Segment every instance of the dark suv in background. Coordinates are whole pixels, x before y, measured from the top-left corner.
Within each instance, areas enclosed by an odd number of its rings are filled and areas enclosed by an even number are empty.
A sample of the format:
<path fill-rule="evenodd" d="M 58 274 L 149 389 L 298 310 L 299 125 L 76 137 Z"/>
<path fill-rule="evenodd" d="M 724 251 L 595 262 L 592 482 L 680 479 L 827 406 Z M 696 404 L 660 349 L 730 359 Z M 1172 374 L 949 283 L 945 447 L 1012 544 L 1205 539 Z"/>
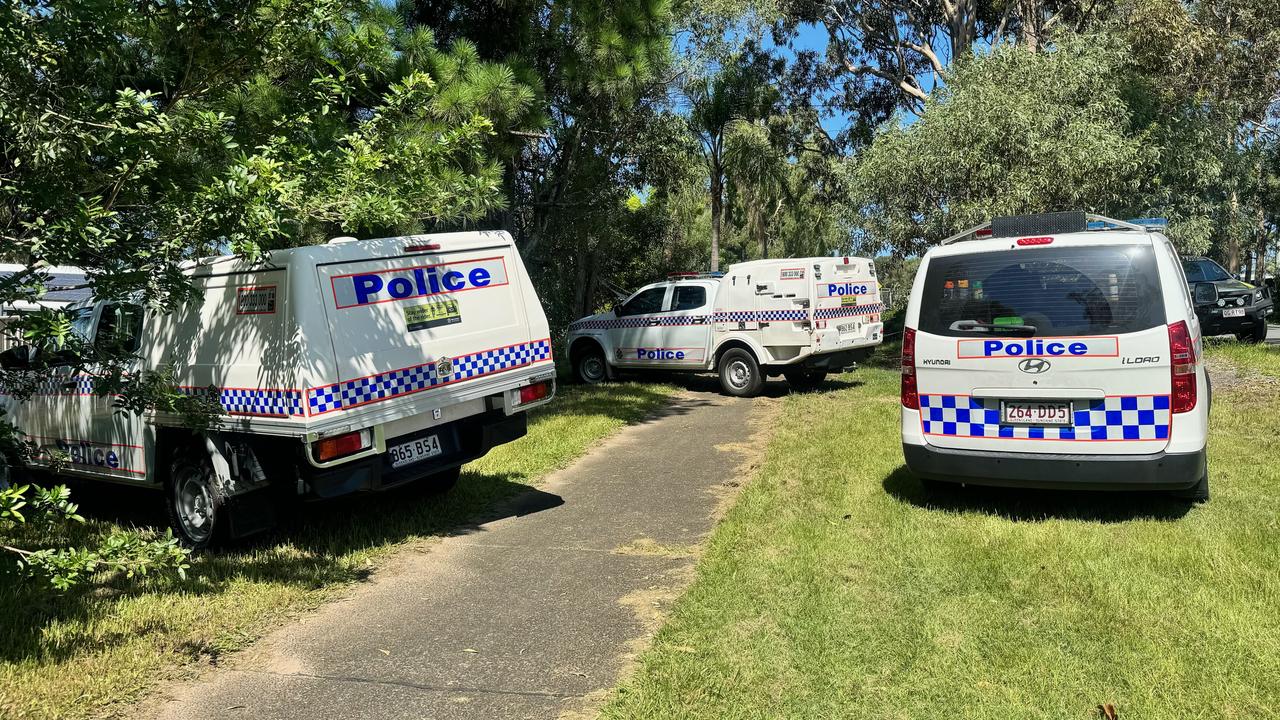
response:
<path fill-rule="evenodd" d="M 1270 288 L 1253 286 L 1234 277 L 1213 260 L 1201 257 L 1183 258 L 1182 263 L 1191 291 L 1203 336 L 1231 334 L 1244 341 L 1261 342 L 1266 339 L 1268 319 L 1272 315 L 1274 304 Z"/>

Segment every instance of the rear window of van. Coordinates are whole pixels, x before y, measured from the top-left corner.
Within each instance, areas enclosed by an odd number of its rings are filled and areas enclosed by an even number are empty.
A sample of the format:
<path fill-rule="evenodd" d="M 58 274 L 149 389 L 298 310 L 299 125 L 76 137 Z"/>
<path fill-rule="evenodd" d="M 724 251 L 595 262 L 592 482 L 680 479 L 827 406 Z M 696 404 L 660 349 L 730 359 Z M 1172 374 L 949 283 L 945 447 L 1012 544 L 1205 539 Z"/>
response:
<path fill-rule="evenodd" d="M 931 258 L 921 300 L 920 330 L 931 334 L 966 337 L 1003 331 L 989 326 L 1011 326 L 1034 327 L 1036 337 L 1108 335 L 1142 331 L 1165 324 L 1165 315 L 1153 248 L 1142 244 L 1022 249 Z"/>

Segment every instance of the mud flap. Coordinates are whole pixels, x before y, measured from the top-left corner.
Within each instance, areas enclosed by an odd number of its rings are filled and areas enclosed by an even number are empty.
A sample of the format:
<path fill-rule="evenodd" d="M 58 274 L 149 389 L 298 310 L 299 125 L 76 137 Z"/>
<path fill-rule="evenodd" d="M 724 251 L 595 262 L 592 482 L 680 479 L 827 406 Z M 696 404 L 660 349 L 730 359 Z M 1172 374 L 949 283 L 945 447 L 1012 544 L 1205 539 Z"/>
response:
<path fill-rule="evenodd" d="M 278 519 L 275 498 L 268 488 L 263 488 L 229 498 L 225 506 L 229 527 L 229 539 L 239 539 L 275 528 Z"/>

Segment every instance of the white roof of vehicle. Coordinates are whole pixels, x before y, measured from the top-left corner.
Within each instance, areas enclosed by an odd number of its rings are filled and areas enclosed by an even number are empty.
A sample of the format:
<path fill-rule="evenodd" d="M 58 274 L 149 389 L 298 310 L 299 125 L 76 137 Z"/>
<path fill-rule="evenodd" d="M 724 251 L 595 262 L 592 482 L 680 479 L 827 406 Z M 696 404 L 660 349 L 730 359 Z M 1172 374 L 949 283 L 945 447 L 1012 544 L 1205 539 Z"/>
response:
<path fill-rule="evenodd" d="M 1018 249 L 1033 249 L 1037 247 L 1050 247 L 1067 245 L 1076 246 L 1128 245 L 1137 244 L 1150 244 L 1157 233 L 1133 231 L 1088 231 L 1051 235 L 1038 235 L 1034 237 L 1052 237 L 1054 242 L 1043 245 L 1024 247 L 1017 244 L 1019 237 L 1008 237 L 967 240 L 933 247 L 926 254 L 930 257 L 940 257 Z"/>

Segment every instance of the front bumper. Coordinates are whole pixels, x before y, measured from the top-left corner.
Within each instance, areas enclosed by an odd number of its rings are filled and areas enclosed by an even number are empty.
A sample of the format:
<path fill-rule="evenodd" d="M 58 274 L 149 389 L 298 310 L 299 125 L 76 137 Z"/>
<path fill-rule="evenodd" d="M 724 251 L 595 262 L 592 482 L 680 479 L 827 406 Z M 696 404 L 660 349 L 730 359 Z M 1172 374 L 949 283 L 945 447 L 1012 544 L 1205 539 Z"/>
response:
<path fill-rule="evenodd" d="M 1228 318 L 1223 316 L 1223 311 L 1230 308 L 1220 308 L 1216 306 L 1201 306 L 1196 308 L 1196 313 L 1201 325 L 1201 331 L 1204 336 L 1234 334 L 1254 329 L 1259 325 L 1266 325 L 1268 321 L 1274 314 L 1274 303 L 1270 300 L 1265 300 L 1257 304 L 1246 308 L 1243 317 Z"/>
<path fill-rule="evenodd" d="M 393 468 L 386 452 L 328 468 L 319 469 L 302 465 L 309 498 L 331 498 L 362 491 L 378 491 L 400 486 L 459 466 L 485 455 L 492 448 L 515 440 L 527 434 L 527 413 L 520 412 L 507 416 L 500 408 L 449 423 L 435 426 L 386 440 L 387 448 L 412 440 L 438 434 L 442 452 L 438 456 L 400 468 Z"/>
<path fill-rule="evenodd" d="M 1055 489 L 1104 490 L 1185 490 L 1195 486 L 1204 475 L 1207 467 L 1206 450 L 1183 454 L 1160 453 L 1145 455 L 1078 456 L 1029 453 L 956 450 L 903 443 L 903 449 L 907 467 L 917 476 L 942 481 L 979 485 Z"/>

